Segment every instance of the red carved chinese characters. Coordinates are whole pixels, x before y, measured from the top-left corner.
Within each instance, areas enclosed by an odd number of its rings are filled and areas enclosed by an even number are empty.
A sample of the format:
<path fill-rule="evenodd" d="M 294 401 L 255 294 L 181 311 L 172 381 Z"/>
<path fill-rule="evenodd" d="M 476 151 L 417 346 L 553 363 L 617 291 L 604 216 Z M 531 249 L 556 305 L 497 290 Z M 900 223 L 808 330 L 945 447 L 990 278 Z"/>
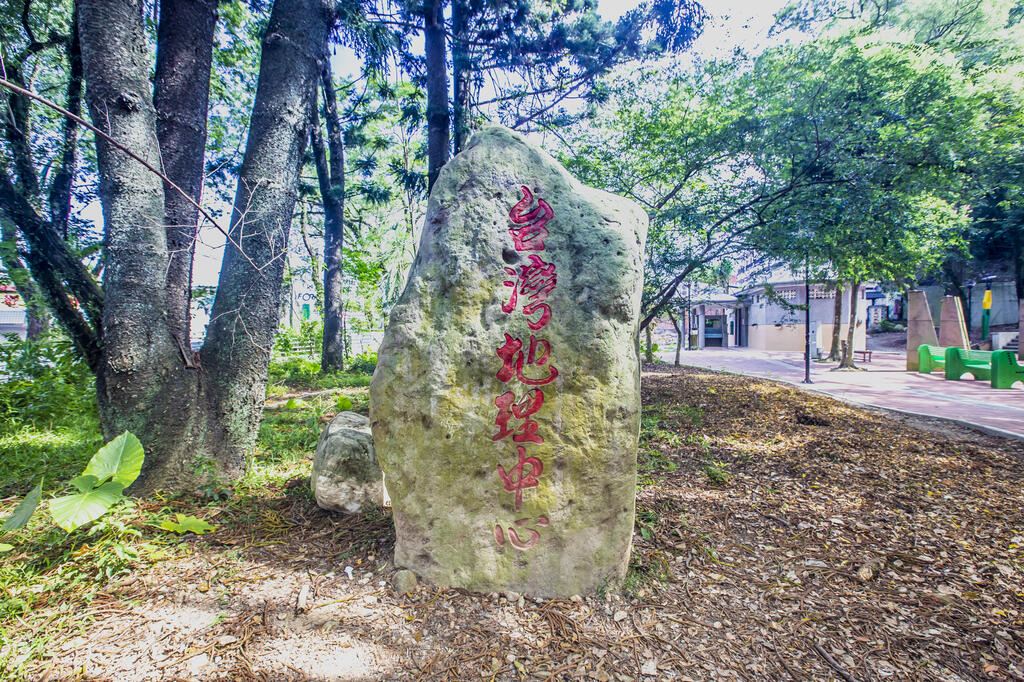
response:
<path fill-rule="evenodd" d="M 549 204 L 543 199 L 538 200 L 538 206 L 532 210 L 527 211 L 532 203 L 533 195 L 526 186 L 522 186 L 523 198 L 510 210 L 509 217 L 513 224 L 521 227 L 513 227 L 508 229 L 514 240 L 514 246 L 517 251 L 545 251 L 545 239 L 550 235 L 545 226 L 553 217 L 554 213 Z"/>
<path fill-rule="evenodd" d="M 527 454 L 527 446 L 545 443 L 534 418 L 544 405 L 545 393 L 538 387 L 551 385 L 558 376 L 558 369 L 550 364 L 552 347 L 549 341 L 531 334 L 528 342 L 505 332 L 504 344 L 496 348 L 496 354 L 503 364 L 496 374 L 498 381 L 506 384 L 514 380 L 529 388 L 520 400 L 515 390 L 506 390 L 493 400 L 499 411 L 494 421 L 498 432 L 492 435 L 492 441 L 499 442 L 510 436 L 516 448 L 517 463 L 507 470 L 499 463 L 496 469 L 504 491 L 513 495 L 513 508 L 518 513 L 522 508 L 524 490 L 538 487 L 544 468 L 541 459 Z M 523 299 L 522 313 L 530 330 L 539 331 L 551 321 L 553 312 L 548 300 L 557 283 L 556 266 L 535 254 L 529 254 L 529 263 L 504 269 L 510 278 L 502 284 L 512 289 L 508 301 L 502 305 L 502 311 L 509 315 L 516 310 L 520 295 Z M 523 197 L 508 213 L 513 226 L 508 229 L 516 251 L 546 251 L 545 240 L 551 235 L 545 225 L 555 216 L 552 207 L 541 198 L 532 210 L 533 196 L 527 186 L 522 186 Z M 547 516 L 533 518 L 519 518 L 510 526 L 494 525 L 495 543 L 502 548 L 507 544 L 519 551 L 527 551 L 537 546 L 541 539 L 540 529 L 550 525 Z"/>
<path fill-rule="evenodd" d="M 523 353 L 523 342 L 505 332 L 505 344 L 497 349 L 496 353 L 503 361 L 503 367 L 496 375 L 499 380 L 506 383 L 514 377 L 524 384 L 532 386 L 541 386 L 552 382 L 558 375 L 558 369 L 552 366 L 548 366 L 548 376 L 533 378 L 524 375 L 524 365 L 540 367 L 546 365 L 550 355 L 550 343 L 543 339 L 539 339 L 531 335 L 527 352 Z"/>
<path fill-rule="evenodd" d="M 538 426 L 536 422 L 528 418 L 539 410 L 543 404 L 544 398 L 543 392 L 538 389 L 533 389 L 527 393 L 523 399 L 517 403 L 515 394 L 509 391 L 495 398 L 494 403 L 500 410 L 494 422 L 498 428 L 498 432 L 492 436 L 492 441 L 498 441 L 513 433 L 507 424 L 513 418 L 524 421 L 513 436 L 513 443 L 543 443 L 543 438 L 537 435 Z"/>
<path fill-rule="evenodd" d="M 540 460 L 534 457 L 527 457 L 523 446 L 517 445 L 518 463 L 507 473 L 502 465 L 498 464 L 498 473 L 504 485 L 505 491 L 515 493 L 515 510 L 520 511 L 522 503 L 522 491 L 526 488 L 536 487 L 539 483 L 538 478 L 543 471 L 543 465 Z M 526 464 L 530 467 L 529 471 L 525 470 Z"/>
<path fill-rule="evenodd" d="M 512 291 L 509 301 L 501 307 L 505 313 L 512 313 L 516 307 L 518 295 L 522 294 L 528 301 L 523 308 L 523 314 L 529 316 L 539 311 L 541 316 L 528 322 L 529 328 L 534 331 L 539 330 L 547 324 L 551 316 L 551 308 L 546 302 L 548 294 L 554 289 L 557 279 L 554 264 L 548 263 L 535 254 L 529 254 L 530 264 L 520 266 L 519 271 L 506 267 L 505 272 L 517 279 L 505 281 L 504 286 L 511 287 Z"/>
<path fill-rule="evenodd" d="M 508 541 L 516 550 L 525 551 L 532 548 L 538 544 L 540 537 L 540 533 L 533 529 L 527 529 L 529 539 L 525 541 L 520 537 L 516 528 L 529 524 L 532 519 L 528 518 L 523 518 L 515 521 L 515 527 L 508 527 L 507 531 L 508 535 Z M 495 540 L 499 547 L 503 547 L 506 541 L 505 530 L 499 525 L 495 525 L 494 530 L 494 534 Z M 541 516 L 536 519 L 533 525 L 540 527 L 546 527 L 550 524 L 547 516 Z"/>

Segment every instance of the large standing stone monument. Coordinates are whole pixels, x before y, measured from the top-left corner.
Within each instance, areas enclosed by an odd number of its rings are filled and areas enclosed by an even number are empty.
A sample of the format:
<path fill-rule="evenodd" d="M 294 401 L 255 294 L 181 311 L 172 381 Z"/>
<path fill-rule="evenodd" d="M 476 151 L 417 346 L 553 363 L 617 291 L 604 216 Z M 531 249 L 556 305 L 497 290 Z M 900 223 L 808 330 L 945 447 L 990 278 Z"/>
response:
<path fill-rule="evenodd" d="M 958 347 L 969 349 L 970 345 L 960 298 L 955 296 L 946 296 L 942 299 L 939 332 L 939 345 L 946 347 Z"/>
<path fill-rule="evenodd" d="M 933 319 L 925 292 L 921 290 L 912 290 L 908 292 L 907 311 L 907 343 L 906 350 L 908 371 L 919 371 L 917 350 L 920 345 L 939 345 Z"/>
<path fill-rule="evenodd" d="M 582 185 L 552 158 L 507 129 L 492 126 L 475 135 L 466 149 L 443 168 L 431 194 L 421 241 L 404 293 L 392 312 L 370 389 L 372 433 L 392 502 L 397 536 L 394 562 L 435 583 L 481 591 L 508 590 L 539 596 L 564 596 L 589 592 L 625 574 L 633 533 L 637 443 L 640 411 L 636 340 L 647 216 L 635 203 Z"/>

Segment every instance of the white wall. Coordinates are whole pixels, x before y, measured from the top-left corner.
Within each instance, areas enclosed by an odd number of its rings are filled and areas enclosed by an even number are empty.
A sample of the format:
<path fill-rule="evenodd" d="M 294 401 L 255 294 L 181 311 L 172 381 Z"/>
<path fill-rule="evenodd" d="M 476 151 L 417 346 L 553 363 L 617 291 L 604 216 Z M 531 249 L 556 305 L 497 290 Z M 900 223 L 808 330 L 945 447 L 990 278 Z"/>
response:
<path fill-rule="evenodd" d="M 1018 323 L 1018 303 L 1015 282 L 1000 281 L 992 283 L 992 309 L 990 317 L 990 325 L 1011 325 Z M 970 327 L 975 328 L 980 328 L 983 308 L 982 307 L 985 290 L 984 284 L 977 284 L 971 292 L 971 316 Z M 945 287 L 934 285 L 922 287 L 926 294 L 931 312 L 937 326 L 938 325 L 941 305 L 941 301 L 945 293 Z M 963 312 L 966 317 L 968 310 L 966 304 Z"/>

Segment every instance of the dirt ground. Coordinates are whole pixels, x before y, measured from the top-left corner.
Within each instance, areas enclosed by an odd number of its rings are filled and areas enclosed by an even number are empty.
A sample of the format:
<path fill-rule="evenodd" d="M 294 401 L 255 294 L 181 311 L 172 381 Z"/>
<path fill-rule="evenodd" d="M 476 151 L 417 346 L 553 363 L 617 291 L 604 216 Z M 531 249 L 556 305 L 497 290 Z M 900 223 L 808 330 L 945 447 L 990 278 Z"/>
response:
<path fill-rule="evenodd" d="M 365 516 L 331 515 L 314 507 L 303 478 L 268 493 L 265 507 L 244 517 L 226 505 L 207 514 L 220 530 L 189 541 L 189 552 L 114 583 L 88 606 L 95 620 L 87 633 L 55 633 L 51 655 L 34 670 L 34 679 L 229 680 L 521 680 L 961 680 L 1024 679 L 1024 446 L 963 430 L 921 429 L 769 382 L 656 365 L 645 369 L 637 527 L 629 577 L 603 594 L 540 602 L 514 594 L 484 595 L 422 585 L 407 595 L 391 588 L 393 532 L 388 512 Z"/>

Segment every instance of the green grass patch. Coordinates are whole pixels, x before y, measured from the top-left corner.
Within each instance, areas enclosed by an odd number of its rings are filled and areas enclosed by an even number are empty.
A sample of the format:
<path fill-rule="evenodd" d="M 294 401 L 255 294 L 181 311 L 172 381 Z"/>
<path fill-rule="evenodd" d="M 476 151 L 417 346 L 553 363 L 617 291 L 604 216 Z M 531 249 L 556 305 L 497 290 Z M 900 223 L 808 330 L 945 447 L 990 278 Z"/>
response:
<path fill-rule="evenodd" d="M 10 367 L 21 377 L 16 385 L 0 386 L 0 411 L 6 410 L 9 418 L 0 423 L 0 513 L 0 521 L 7 518 L 37 481 L 45 476 L 43 502 L 27 526 L 0 537 L 14 549 L 0 555 L 0 641 L 12 643 L 0 649 L 0 679 L 24 679 L 28 671 L 71 631 L 88 635 L 90 602 L 113 579 L 192 550 L 178 535 L 158 527 L 179 513 L 209 519 L 222 534 L 243 526 L 268 537 L 288 531 L 280 512 L 298 500 L 313 505 L 308 479 L 318 438 L 327 420 L 343 408 L 367 413 L 369 373 L 310 374 L 308 364 L 277 372 L 278 382 L 268 386 L 268 397 L 295 395 L 298 390 L 324 391 L 295 401 L 292 408 L 267 408 L 245 476 L 238 481 L 211 483 L 192 493 L 172 498 L 123 499 L 100 519 L 68 535 L 51 523 L 47 502 L 82 469 L 103 442 L 96 413 L 93 384 L 76 365 L 34 349 L 6 349 Z M 31 399 L 38 402 L 30 409 L 22 409 Z"/>
<path fill-rule="evenodd" d="M 84 418 L 81 424 L 65 424 L 49 429 L 42 429 L 32 425 L 0 432 L 0 498 L 24 495 L 44 474 L 48 480 L 57 481 L 68 480 L 78 474 L 95 451 L 104 444 L 97 422 Z"/>
<path fill-rule="evenodd" d="M 270 364 L 269 374 L 268 396 L 285 394 L 290 392 L 334 389 L 341 388 L 365 387 L 369 385 L 375 365 L 367 362 L 352 366 L 349 370 L 342 372 L 321 372 L 319 363 L 300 358 L 293 358 Z"/>

